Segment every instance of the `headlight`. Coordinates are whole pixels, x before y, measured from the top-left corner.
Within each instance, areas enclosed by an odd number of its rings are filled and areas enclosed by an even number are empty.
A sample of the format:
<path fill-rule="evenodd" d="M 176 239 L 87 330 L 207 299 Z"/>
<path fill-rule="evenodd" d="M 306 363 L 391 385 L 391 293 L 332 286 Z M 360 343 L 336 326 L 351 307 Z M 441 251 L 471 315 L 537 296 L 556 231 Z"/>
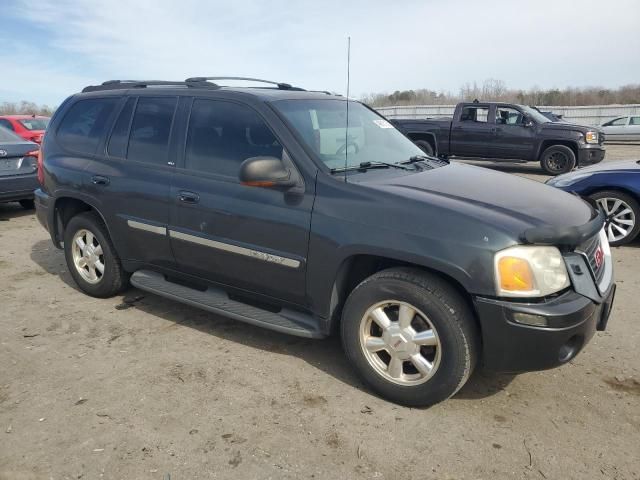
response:
<path fill-rule="evenodd" d="M 593 144 L 597 144 L 598 142 L 598 132 L 594 131 L 588 131 L 585 135 L 585 139 L 586 143 Z"/>
<path fill-rule="evenodd" d="M 494 263 L 497 296 L 514 297 L 540 297 L 549 295 L 562 290 L 570 285 L 568 274 L 561 253 L 555 246 L 514 246 L 496 253 Z"/>
<path fill-rule="evenodd" d="M 577 182 L 589 177 L 593 174 L 589 172 L 583 173 L 571 173 L 565 176 L 563 175 L 557 177 L 553 177 L 546 182 L 549 185 L 556 187 L 566 187 L 572 185 Z"/>

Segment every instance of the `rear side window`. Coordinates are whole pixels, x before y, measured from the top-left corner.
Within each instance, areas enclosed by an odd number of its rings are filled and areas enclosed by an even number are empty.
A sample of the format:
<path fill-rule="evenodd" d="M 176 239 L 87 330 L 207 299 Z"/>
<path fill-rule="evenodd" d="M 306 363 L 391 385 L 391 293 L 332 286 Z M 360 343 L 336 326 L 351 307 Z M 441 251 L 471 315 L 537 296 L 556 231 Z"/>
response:
<path fill-rule="evenodd" d="M 9 120 L 4 119 L 0 119 L 0 126 L 4 127 L 11 131 L 14 131 L 14 128 L 12 124 Z"/>
<path fill-rule="evenodd" d="M 134 97 L 128 99 L 125 105 L 119 115 L 112 132 L 107 148 L 107 153 L 111 156 L 125 158 L 129 136 L 129 128 L 131 123 L 131 119 L 136 100 L 136 98 Z"/>
<path fill-rule="evenodd" d="M 198 99 L 194 101 L 190 117 L 186 148 L 185 167 L 192 170 L 237 178 L 241 162 L 248 158 L 259 156 L 271 156 L 282 159 L 283 148 L 258 114 L 249 107 L 233 103 L 222 101 Z"/>
<path fill-rule="evenodd" d="M 630 125 L 640 125 L 640 116 L 633 116 L 635 117 L 631 117 L 630 121 Z"/>
<path fill-rule="evenodd" d="M 74 104 L 66 114 L 61 123 L 58 129 L 57 134 L 59 141 L 64 147 L 70 150 L 82 153 L 95 153 L 97 147 L 107 128 L 107 123 L 119 99 L 115 97 L 105 98 L 80 100 Z"/>
<path fill-rule="evenodd" d="M 460 121 L 474 122 L 477 123 L 487 123 L 488 117 L 489 107 L 465 106 L 462 110 Z"/>
<path fill-rule="evenodd" d="M 175 97 L 142 97 L 138 100 L 131 128 L 128 147 L 127 158 L 141 162 L 166 165 L 168 158 L 168 150 L 169 138 L 177 100 Z"/>

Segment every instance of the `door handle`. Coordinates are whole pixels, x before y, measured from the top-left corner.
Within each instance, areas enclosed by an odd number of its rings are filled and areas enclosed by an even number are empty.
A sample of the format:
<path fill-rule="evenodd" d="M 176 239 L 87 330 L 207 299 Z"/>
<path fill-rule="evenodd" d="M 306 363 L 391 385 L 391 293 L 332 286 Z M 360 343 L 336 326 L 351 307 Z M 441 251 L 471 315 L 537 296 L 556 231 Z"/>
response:
<path fill-rule="evenodd" d="M 198 194 L 194 192 L 186 191 L 180 191 L 178 195 L 178 199 L 182 202 L 191 204 L 195 204 L 198 203 L 200 198 Z"/>
<path fill-rule="evenodd" d="M 105 186 L 109 185 L 110 181 L 108 177 L 103 176 L 99 175 L 94 175 L 96 176 L 92 176 L 91 180 L 93 184 L 101 186 Z"/>

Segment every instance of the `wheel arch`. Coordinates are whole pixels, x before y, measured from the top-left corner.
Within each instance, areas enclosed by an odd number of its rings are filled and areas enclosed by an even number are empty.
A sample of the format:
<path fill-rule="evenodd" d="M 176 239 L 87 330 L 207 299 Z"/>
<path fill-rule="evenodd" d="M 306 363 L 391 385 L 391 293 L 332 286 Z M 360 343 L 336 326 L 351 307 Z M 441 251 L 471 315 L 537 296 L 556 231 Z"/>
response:
<path fill-rule="evenodd" d="M 70 219 L 80 213 L 89 211 L 94 212 L 100 217 L 111 239 L 111 234 L 107 223 L 104 216 L 91 200 L 72 195 L 65 195 L 57 196 L 53 207 L 54 231 L 52 236 L 56 247 L 61 248 L 61 244 L 65 229 Z"/>
<path fill-rule="evenodd" d="M 463 298 L 472 312 L 479 330 L 481 326 L 476 314 L 472 297 L 461 281 L 449 273 L 443 271 L 431 265 L 419 264 L 390 256 L 370 254 L 354 254 L 344 259 L 337 270 L 332 287 L 329 314 L 329 332 L 336 332 L 341 322 L 342 309 L 349 295 L 363 280 L 380 271 L 396 267 L 407 267 L 436 275 L 450 284 Z"/>
<path fill-rule="evenodd" d="M 431 146 L 435 155 L 439 154 L 438 153 L 437 143 L 436 139 L 435 134 L 427 132 L 407 132 L 407 137 L 414 142 L 420 140 L 428 142 Z"/>
<path fill-rule="evenodd" d="M 540 145 L 539 152 L 538 150 L 537 160 L 542 160 L 542 156 L 545 151 L 550 147 L 559 145 L 567 147 L 571 149 L 575 156 L 577 163 L 579 156 L 579 151 L 578 146 L 576 142 L 571 140 L 559 140 L 545 139 Z"/>

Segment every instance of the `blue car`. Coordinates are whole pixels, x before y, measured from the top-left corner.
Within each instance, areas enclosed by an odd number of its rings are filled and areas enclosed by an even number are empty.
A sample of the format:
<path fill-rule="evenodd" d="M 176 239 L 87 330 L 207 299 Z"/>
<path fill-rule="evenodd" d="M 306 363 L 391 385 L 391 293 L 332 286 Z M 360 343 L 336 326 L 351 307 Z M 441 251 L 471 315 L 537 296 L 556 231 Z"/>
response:
<path fill-rule="evenodd" d="M 640 160 L 632 160 L 606 163 L 584 168 L 552 178 L 545 183 L 571 193 L 594 199 L 607 216 L 605 227 L 610 245 L 615 246 L 626 244 L 634 240 L 640 230 Z"/>

